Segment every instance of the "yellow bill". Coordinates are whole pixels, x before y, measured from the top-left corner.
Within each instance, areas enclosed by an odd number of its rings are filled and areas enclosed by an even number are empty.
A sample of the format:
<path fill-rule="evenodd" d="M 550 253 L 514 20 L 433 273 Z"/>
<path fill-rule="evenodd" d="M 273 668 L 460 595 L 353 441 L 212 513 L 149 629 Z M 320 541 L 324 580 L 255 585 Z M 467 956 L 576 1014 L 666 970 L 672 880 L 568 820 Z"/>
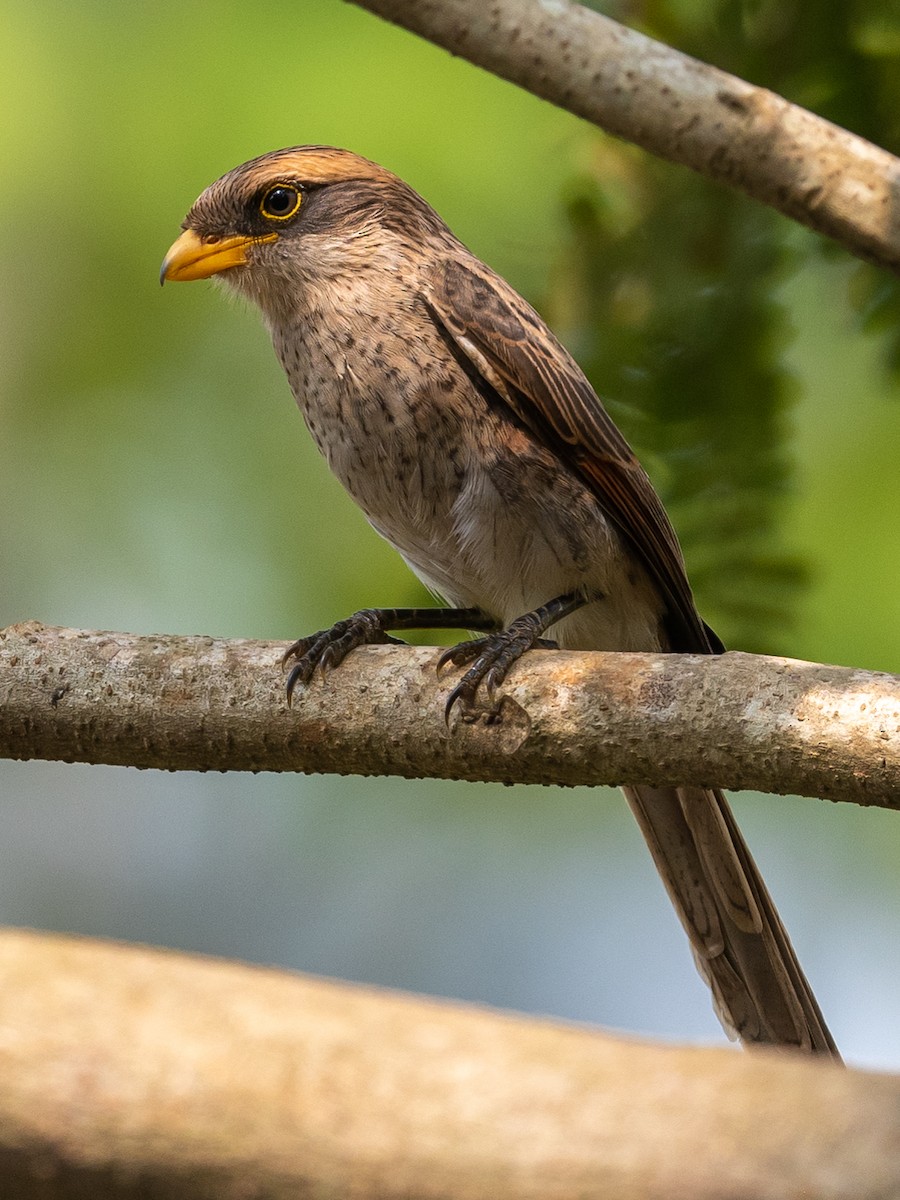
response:
<path fill-rule="evenodd" d="M 248 248 L 256 244 L 273 241 L 279 236 L 275 232 L 260 236 L 237 235 L 219 238 L 201 237 L 193 229 L 187 229 L 173 244 L 164 259 L 160 273 L 160 283 L 167 281 L 188 281 L 206 278 L 234 267 L 246 264 Z"/>

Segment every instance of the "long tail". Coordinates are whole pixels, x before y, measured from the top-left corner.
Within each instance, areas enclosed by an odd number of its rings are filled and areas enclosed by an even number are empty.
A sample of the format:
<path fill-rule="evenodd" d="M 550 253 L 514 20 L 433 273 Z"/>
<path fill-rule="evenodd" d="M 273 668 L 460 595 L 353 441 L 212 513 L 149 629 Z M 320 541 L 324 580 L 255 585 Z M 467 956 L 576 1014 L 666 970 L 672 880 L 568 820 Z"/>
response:
<path fill-rule="evenodd" d="M 726 1029 L 736 1034 L 743 1042 L 791 1045 L 806 1051 L 840 1057 L 782 923 L 722 792 L 690 787 L 671 789 L 641 787 L 623 789 L 644 835 L 667 890 L 690 939 L 700 972 L 712 990 L 716 1011 Z"/>

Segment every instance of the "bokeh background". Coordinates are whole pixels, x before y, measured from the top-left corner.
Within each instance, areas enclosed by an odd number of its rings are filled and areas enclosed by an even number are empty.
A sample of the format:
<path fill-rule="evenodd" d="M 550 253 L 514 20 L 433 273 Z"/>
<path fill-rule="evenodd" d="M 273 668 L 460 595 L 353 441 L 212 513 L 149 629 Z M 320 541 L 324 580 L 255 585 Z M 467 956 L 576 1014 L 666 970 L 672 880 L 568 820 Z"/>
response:
<path fill-rule="evenodd" d="M 900 671 L 900 425 L 897 285 L 767 211 L 612 140 L 570 116 L 339 0 L 273 0 L 263 9 L 232 3 L 6 3 L 0 9 L 0 626 L 27 618 L 89 628 L 291 639 L 364 605 L 418 603 L 423 595 L 398 559 L 368 528 L 316 457 L 258 319 L 203 283 L 159 290 L 157 268 L 195 194 L 226 169 L 265 150 L 306 141 L 343 145 L 386 163 L 425 195 L 463 238 L 542 309 L 580 357 L 650 468 L 680 528 L 703 611 L 731 645 L 872 668 Z M 618 793 L 380 780 L 155 773 L 57 764 L 0 762 L 0 922 L 161 944 L 592 1022 L 666 1038 L 719 1040 L 722 1036 L 644 847 Z M 843 1051 L 855 1063 L 899 1069 L 900 819 L 884 812 L 745 794 L 734 803 Z M 607 3 L 604 10 L 898 150 L 900 24 L 878 0 L 857 1 Z"/>

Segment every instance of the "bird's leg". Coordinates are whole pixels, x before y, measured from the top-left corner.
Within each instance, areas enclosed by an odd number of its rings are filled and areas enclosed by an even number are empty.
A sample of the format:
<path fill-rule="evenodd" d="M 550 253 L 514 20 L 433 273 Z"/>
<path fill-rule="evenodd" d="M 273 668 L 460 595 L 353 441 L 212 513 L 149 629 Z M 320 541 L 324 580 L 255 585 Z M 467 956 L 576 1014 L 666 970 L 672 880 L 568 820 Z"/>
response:
<path fill-rule="evenodd" d="M 474 630 L 492 630 L 497 628 L 497 621 L 477 608 L 451 609 L 405 608 L 401 609 L 364 609 L 326 629 L 295 641 L 282 656 L 282 667 L 293 663 L 286 684 L 288 704 L 298 684 L 308 684 L 317 667 L 323 671 L 339 666 L 354 647 L 370 644 L 402 643 L 386 631 L 391 630 L 450 628 Z"/>
<path fill-rule="evenodd" d="M 511 666 L 527 651 L 534 648 L 555 648 L 555 643 L 546 641 L 541 635 L 552 625 L 598 597 L 578 591 L 559 596 L 536 609 L 517 618 L 506 628 L 477 639 L 461 643 L 443 653 L 439 660 L 438 669 L 449 663 L 456 665 L 472 664 L 450 694 L 445 707 L 445 718 L 448 722 L 453 708 L 458 702 L 464 721 L 473 722 L 483 715 L 488 723 L 500 720 L 500 706 L 495 692 L 505 678 Z M 486 693 L 487 705 L 478 702 L 478 692 L 483 687 Z"/>

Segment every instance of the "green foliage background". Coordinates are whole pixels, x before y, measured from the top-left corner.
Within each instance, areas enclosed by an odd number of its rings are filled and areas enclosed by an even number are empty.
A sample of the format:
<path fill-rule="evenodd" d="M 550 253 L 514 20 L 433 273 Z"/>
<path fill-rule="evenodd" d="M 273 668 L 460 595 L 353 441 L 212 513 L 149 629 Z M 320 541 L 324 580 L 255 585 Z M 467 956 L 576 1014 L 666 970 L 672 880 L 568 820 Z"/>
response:
<path fill-rule="evenodd" d="M 424 194 L 467 242 L 544 310 L 579 357 L 651 470 L 681 532 L 701 608 L 729 645 L 899 671 L 898 284 L 744 199 L 648 156 L 338 0 L 247 5 L 51 3 L 0 6 L 0 262 L 0 625 L 30 617 L 82 627 L 292 638 L 363 605 L 416 603 L 420 588 L 340 492 L 307 438 L 258 320 L 202 284 L 158 290 L 157 267 L 194 195 L 224 170 L 265 150 L 306 141 L 341 144 L 388 164 Z M 717 1036 L 707 1001 L 624 806 L 603 793 L 361 781 L 181 776 L 0 762 L 0 920 L 155 941 L 679 1036 Z M 897 820 L 805 802 L 747 799 L 740 813 L 844 1050 L 861 1061 L 900 1064 L 900 1042 L 890 985 L 898 970 Z M 604 11 L 728 70 L 771 87 L 895 151 L 900 147 L 900 8 L 880 2 L 647 2 L 603 5 Z"/>

